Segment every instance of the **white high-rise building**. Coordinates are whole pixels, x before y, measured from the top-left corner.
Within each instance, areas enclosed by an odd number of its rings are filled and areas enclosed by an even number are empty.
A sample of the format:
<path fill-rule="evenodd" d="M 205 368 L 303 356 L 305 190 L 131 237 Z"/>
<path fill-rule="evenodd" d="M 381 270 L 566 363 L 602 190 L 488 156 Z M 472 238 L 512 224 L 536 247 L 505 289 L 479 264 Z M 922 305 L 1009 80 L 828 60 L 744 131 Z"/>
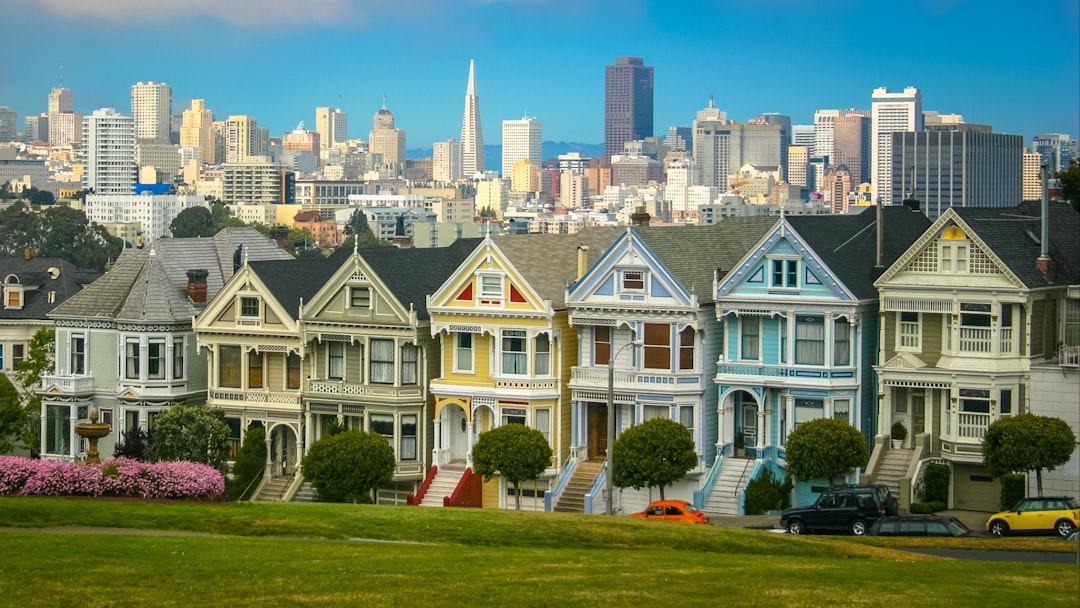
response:
<path fill-rule="evenodd" d="M 815 125 L 792 125 L 791 129 L 792 141 L 792 146 L 804 146 L 808 148 L 808 151 L 813 151 L 816 145 L 816 130 Z"/>
<path fill-rule="evenodd" d="M 870 175 L 872 190 L 872 200 L 876 201 L 880 200 L 882 204 L 892 204 L 892 133 L 921 131 L 923 127 L 923 117 L 921 92 L 916 87 L 907 87 L 901 92 L 891 93 L 884 87 L 879 87 L 872 92 L 871 123 L 871 152 Z"/>
<path fill-rule="evenodd" d="M 136 139 L 140 142 L 155 143 L 169 143 L 171 108 L 171 86 L 165 83 L 139 82 L 131 87 L 131 111 L 134 122 Z"/>
<path fill-rule="evenodd" d="M 269 152 L 269 135 L 267 129 L 258 127 L 256 119 L 250 116 L 242 115 L 230 116 L 222 123 L 223 145 L 216 146 L 217 150 L 218 162 L 233 163 L 242 163 L 255 156 L 267 156 Z M 224 148 L 224 157 L 220 154 Z"/>
<path fill-rule="evenodd" d="M 1022 167 L 1022 201 L 1037 201 L 1041 200 L 1042 192 L 1042 177 L 1041 173 L 1042 155 L 1037 152 L 1031 152 L 1025 149 L 1023 154 Z"/>
<path fill-rule="evenodd" d="M 320 144 L 323 149 L 333 148 L 337 144 L 347 144 L 348 137 L 347 133 L 348 125 L 347 113 L 343 112 L 340 108 L 316 107 L 316 131 L 320 136 Z"/>
<path fill-rule="evenodd" d="M 191 108 L 183 111 L 180 132 L 180 145 L 185 148 L 200 149 L 199 156 L 200 162 L 216 165 L 217 159 L 216 139 L 214 129 L 214 116 L 212 111 L 206 108 L 204 99 L 192 99 Z"/>
<path fill-rule="evenodd" d="M 433 178 L 434 182 L 447 183 L 454 182 L 462 177 L 461 154 L 461 146 L 453 139 L 433 143 Z"/>
<path fill-rule="evenodd" d="M 474 174 L 486 171 L 485 155 L 483 145 L 483 139 L 480 118 L 479 98 L 476 93 L 475 70 L 475 61 L 470 59 L 470 67 L 465 101 L 461 135 L 462 170 L 464 175 L 471 178 Z"/>
<path fill-rule="evenodd" d="M 111 108 L 103 108 L 94 111 L 91 115 L 84 117 L 82 127 L 83 137 L 82 142 L 84 161 L 82 180 L 82 187 L 99 195 L 132 194 L 137 180 L 137 168 L 135 154 L 136 143 L 133 117 L 121 115 Z"/>
<path fill-rule="evenodd" d="M 504 120 L 502 124 L 502 174 L 504 178 L 510 176 L 514 165 L 518 160 L 525 159 L 537 167 L 542 166 L 542 123 L 534 118 L 530 117 L 524 117 L 517 120 Z"/>

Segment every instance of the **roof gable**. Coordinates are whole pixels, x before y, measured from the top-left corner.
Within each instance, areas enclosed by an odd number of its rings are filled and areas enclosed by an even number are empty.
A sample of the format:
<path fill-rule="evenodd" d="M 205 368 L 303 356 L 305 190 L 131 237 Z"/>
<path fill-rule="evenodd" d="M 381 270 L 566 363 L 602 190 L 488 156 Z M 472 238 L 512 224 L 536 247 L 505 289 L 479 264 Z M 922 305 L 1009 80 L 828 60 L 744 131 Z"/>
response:
<path fill-rule="evenodd" d="M 570 305 L 586 303 L 595 304 L 645 306 L 696 306 L 696 299 L 677 280 L 636 232 L 627 229 L 617 239 L 568 291 L 567 301 Z"/>

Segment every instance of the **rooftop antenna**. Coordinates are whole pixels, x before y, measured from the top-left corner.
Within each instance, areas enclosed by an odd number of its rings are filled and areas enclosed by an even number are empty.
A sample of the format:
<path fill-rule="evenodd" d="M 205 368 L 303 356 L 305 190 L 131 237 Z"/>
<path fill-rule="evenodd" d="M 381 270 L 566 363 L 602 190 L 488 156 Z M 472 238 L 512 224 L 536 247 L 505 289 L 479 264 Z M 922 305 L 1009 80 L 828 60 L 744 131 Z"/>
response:
<path fill-rule="evenodd" d="M 64 88 L 63 67 L 62 63 L 60 63 L 59 68 L 59 88 Z"/>
<path fill-rule="evenodd" d="M 385 109 L 386 109 L 386 101 L 387 97 L 385 93 L 383 93 L 383 101 L 382 108 Z"/>

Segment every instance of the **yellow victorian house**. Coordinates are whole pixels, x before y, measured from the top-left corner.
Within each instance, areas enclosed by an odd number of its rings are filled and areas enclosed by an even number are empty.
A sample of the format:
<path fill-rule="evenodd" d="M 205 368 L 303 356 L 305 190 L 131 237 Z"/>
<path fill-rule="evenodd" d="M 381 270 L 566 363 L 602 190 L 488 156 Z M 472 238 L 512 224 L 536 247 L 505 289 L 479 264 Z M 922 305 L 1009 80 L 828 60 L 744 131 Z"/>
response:
<path fill-rule="evenodd" d="M 550 468 L 535 482 L 522 484 L 521 509 L 544 510 L 544 496 L 570 455 L 571 429 L 569 378 L 577 359 L 577 331 L 569 324 L 565 292 L 615 239 L 618 229 L 589 229 L 575 235 L 509 235 L 485 239 L 427 301 L 432 333 L 441 337 L 441 373 L 429 383 L 434 399 L 433 465 L 414 502 L 431 506 L 454 505 L 502 508 L 514 504 L 513 486 L 497 477 L 484 484 L 472 473 L 471 451 L 481 433 L 504 424 L 519 423 L 538 429 L 548 438 L 554 454 Z"/>

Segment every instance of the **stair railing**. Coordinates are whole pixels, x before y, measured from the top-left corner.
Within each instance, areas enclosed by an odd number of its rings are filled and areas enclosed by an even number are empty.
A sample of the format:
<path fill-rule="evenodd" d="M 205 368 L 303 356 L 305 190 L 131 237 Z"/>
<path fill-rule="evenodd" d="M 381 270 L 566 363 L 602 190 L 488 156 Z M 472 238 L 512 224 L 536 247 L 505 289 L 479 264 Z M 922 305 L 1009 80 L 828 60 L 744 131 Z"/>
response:
<path fill-rule="evenodd" d="M 599 497 L 606 487 L 607 466 L 605 466 L 597 477 L 594 483 L 587 493 L 583 496 L 583 510 L 585 514 L 593 514 L 597 512 L 593 506 L 594 498 Z M 604 506 L 606 511 L 606 503 Z"/>
<path fill-rule="evenodd" d="M 566 465 L 558 479 L 554 488 L 552 491 L 545 493 L 544 500 L 544 508 L 545 512 L 551 512 L 556 504 L 566 486 L 572 477 L 577 464 L 577 460 L 571 459 Z"/>
<path fill-rule="evenodd" d="M 256 485 L 263 480 L 264 476 L 261 471 L 256 477 L 251 480 L 240 495 L 238 495 L 237 500 L 242 500 L 244 496 L 248 496 L 247 500 L 250 502 L 254 494 L 249 495 L 248 492 L 252 489 L 252 485 Z"/>
<path fill-rule="evenodd" d="M 765 463 L 762 459 L 757 459 L 751 467 L 745 467 L 736 486 L 736 507 L 738 515 L 745 515 L 745 499 L 746 491 L 742 484 L 743 479 L 745 479 L 747 468 L 751 473 L 749 478 L 752 480 L 758 476 Z"/>
<path fill-rule="evenodd" d="M 925 489 L 925 474 L 927 469 L 930 464 L 948 464 L 944 459 L 936 457 L 923 459 L 918 461 L 915 468 L 915 473 L 912 478 L 911 491 L 910 499 L 912 503 L 918 502 Z"/>
<path fill-rule="evenodd" d="M 420 505 L 424 497 L 435 477 L 438 469 L 437 465 L 432 465 L 429 470 L 423 482 L 415 494 L 410 493 L 407 497 L 406 504 L 415 506 Z"/>
<path fill-rule="evenodd" d="M 482 476 L 473 473 L 472 467 L 466 468 L 462 476 L 451 495 L 443 498 L 443 503 L 444 507 L 482 507 Z"/>
<path fill-rule="evenodd" d="M 711 470 L 700 490 L 695 490 L 693 494 L 693 503 L 696 508 L 702 509 L 711 495 L 720 476 L 724 459 L 723 453 L 718 451 Z"/>

